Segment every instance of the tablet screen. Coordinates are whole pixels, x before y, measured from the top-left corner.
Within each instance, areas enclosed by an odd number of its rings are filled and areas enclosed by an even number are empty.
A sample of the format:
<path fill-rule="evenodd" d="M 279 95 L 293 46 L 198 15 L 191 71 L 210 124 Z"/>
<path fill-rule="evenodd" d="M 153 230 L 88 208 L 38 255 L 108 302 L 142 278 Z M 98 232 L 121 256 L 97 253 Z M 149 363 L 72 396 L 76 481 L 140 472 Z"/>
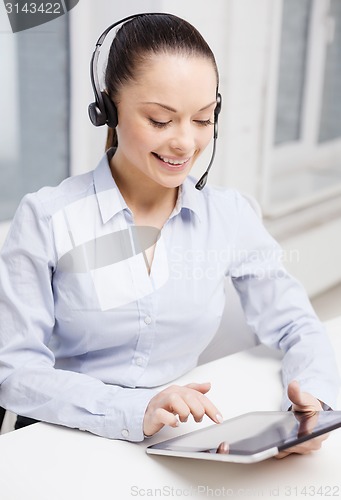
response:
<path fill-rule="evenodd" d="M 226 421 L 221 424 L 217 424 L 150 446 L 149 448 L 176 452 L 205 453 L 223 453 L 233 455 L 252 455 L 274 447 L 280 450 L 337 428 L 341 426 L 341 411 L 317 412 L 312 415 L 292 412 L 254 412 L 245 414 Z"/>

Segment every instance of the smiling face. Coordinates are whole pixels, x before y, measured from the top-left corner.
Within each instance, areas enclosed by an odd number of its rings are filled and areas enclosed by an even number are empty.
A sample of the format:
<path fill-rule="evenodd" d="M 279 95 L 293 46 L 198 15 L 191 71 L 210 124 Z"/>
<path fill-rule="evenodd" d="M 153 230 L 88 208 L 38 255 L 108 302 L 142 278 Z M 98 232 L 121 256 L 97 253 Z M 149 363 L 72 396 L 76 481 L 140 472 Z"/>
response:
<path fill-rule="evenodd" d="M 118 147 L 113 159 L 114 169 L 126 180 L 155 188 L 155 185 L 171 188 L 179 187 L 189 173 L 195 161 L 209 143 L 213 135 L 214 111 L 216 104 L 216 94 L 217 80 L 215 71 L 211 61 L 205 57 L 174 54 L 156 54 L 149 58 L 134 80 L 123 84 L 117 95 L 118 123 L 117 129 Z"/>

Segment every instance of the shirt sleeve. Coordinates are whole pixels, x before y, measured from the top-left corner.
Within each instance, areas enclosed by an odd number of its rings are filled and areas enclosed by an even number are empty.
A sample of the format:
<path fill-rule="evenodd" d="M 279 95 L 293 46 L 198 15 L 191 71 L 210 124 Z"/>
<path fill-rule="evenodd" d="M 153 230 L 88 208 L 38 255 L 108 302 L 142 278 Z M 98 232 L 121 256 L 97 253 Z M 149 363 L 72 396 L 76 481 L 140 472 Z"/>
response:
<path fill-rule="evenodd" d="M 40 420 L 85 430 L 104 437 L 134 441 L 143 441 L 143 420 L 146 407 L 156 391 L 149 389 L 135 389 L 105 384 L 99 380 L 84 374 L 54 368 L 55 361 L 53 352 L 47 347 L 53 331 L 55 319 L 54 314 L 53 275 L 56 259 L 49 219 L 44 213 L 37 194 L 31 194 L 24 197 L 15 215 L 0 257 L 0 405 L 18 414 Z"/>
<path fill-rule="evenodd" d="M 303 391 L 310 393 L 335 409 L 340 385 L 340 378 L 333 349 L 323 326 L 313 309 L 303 286 L 287 272 L 283 263 L 283 253 L 281 248 L 265 229 L 261 221 L 246 201 L 241 196 L 237 198 L 238 212 L 237 218 L 239 226 L 234 249 L 234 263 L 231 270 L 231 277 L 234 285 L 238 292 L 247 322 L 262 344 L 283 351 L 282 372 L 284 391 L 281 409 L 286 410 L 292 404 L 287 396 L 287 387 L 290 381 L 298 380 Z"/>

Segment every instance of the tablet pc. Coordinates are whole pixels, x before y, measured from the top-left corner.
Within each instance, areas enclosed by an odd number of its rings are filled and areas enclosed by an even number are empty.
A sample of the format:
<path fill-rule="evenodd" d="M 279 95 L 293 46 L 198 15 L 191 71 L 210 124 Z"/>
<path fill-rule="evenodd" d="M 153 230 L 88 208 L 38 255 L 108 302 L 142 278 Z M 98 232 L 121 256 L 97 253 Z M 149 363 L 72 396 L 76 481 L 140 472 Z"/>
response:
<path fill-rule="evenodd" d="M 220 424 L 215 424 L 147 447 L 146 452 L 150 454 L 241 463 L 249 463 L 258 462 L 274 456 L 279 452 L 285 449 L 341 427 L 341 411 L 323 411 L 310 414 L 289 411 L 257 411 L 244 414 L 225 421 Z"/>

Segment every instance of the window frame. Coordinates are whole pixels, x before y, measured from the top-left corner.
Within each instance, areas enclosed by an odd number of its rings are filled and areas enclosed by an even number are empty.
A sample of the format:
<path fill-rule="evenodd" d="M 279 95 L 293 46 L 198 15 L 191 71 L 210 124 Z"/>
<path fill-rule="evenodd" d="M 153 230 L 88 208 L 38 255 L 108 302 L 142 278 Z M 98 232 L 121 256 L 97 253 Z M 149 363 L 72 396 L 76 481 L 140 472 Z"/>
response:
<path fill-rule="evenodd" d="M 341 158 L 341 138 L 330 141 L 319 143 L 318 138 L 322 106 L 324 71 L 328 39 L 332 34 L 333 23 L 329 14 L 330 0 L 313 0 L 310 21 L 306 71 L 304 80 L 300 140 L 279 144 L 274 144 L 276 125 L 277 97 L 278 81 L 278 68 L 280 53 L 283 0 L 279 0 L 274 5 L 272 29 L 270 35 L 270 44 L 272 48 L 270 52 L 268 79 L 268 92 L 263 151 L 263 157 L 261 173 L 260 200 L 265 217 L 279 217 L 335 196 L 341 193 L 341 172 L 338 182 L 324 188 L 301 193 L 296 198 L 288 196 L 297 188 L 297 179 L 301 177 L 312 184 L 318 184 L 318 176 L 327 175 L 336 158 Z M 274 202 L 271 198 L 281 184 L 281 190 L 287 189 L 288 199 Z"/>

